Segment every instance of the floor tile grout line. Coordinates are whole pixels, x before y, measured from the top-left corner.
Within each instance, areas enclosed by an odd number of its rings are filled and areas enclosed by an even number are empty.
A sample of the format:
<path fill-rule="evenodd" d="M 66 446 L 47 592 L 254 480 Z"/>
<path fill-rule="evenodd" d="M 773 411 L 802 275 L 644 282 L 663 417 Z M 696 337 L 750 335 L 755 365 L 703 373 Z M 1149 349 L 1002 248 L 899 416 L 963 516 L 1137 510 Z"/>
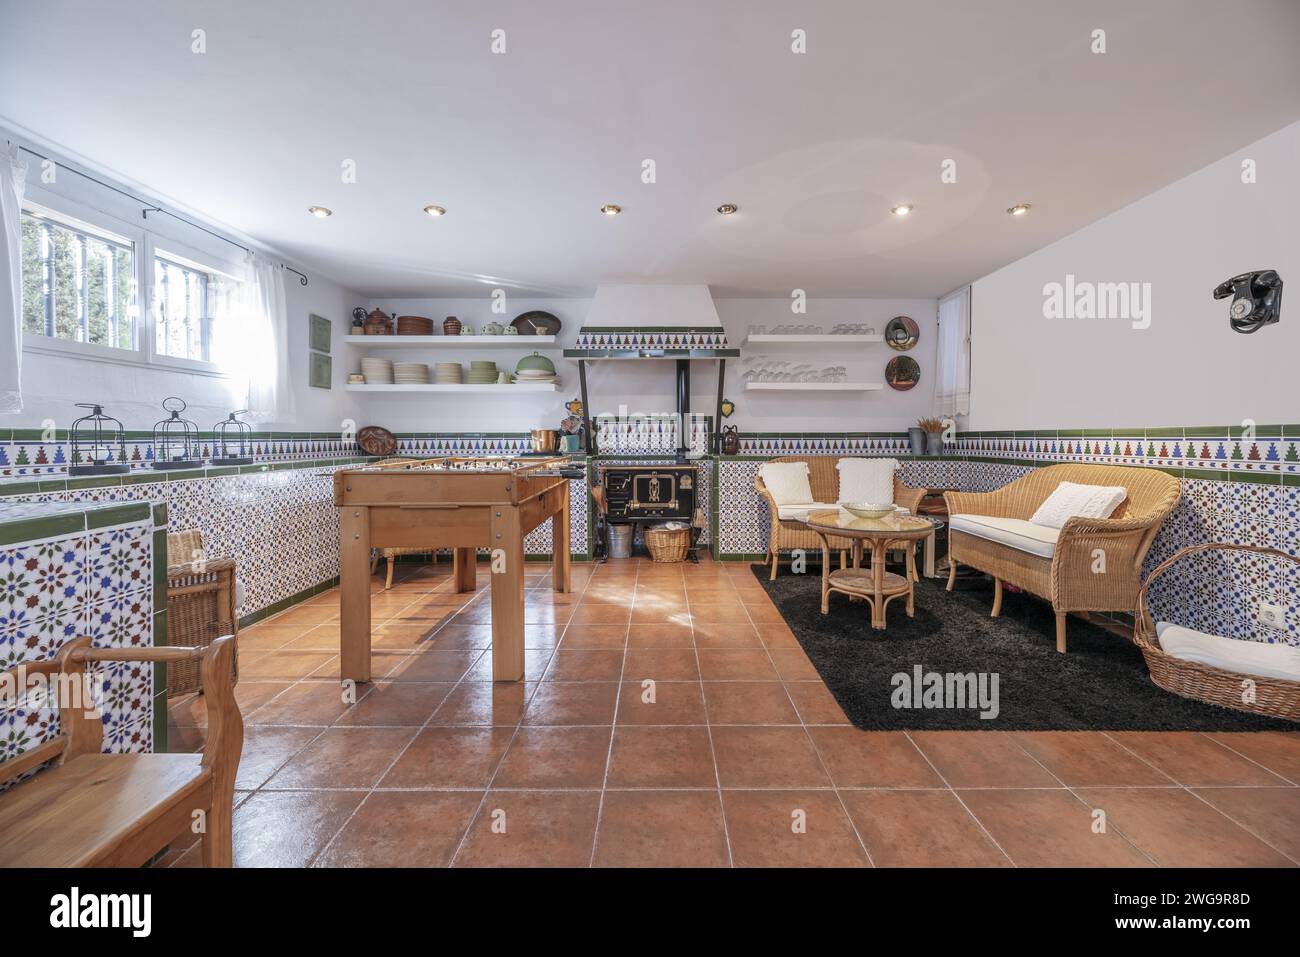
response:
<path fill-rule="evenodd" d="M 735 856 L 723 793 L 712 720 L 709 712 L 708 699 L 704 692 L 703 671 L 699 655 L 699 643 L 696 632 L 694 616 L 690 610 L 690 590 L 685 587 L 685 575 L 683 571 L 683 585 L 686 596 L 687 614 L 691 631 L 691 647 L 695 658 L 700 690 L 700 704 L 703 711 L 707 738 L 709 743 L 710 755 L 713 763 L 719 814 L 722 823 L 724 842 L 727 853 L 727 867 L 735 868 Z"/>
<path fill-rule="evenodd" d="M 1176 788 L 1186 792 L 1194 799 L 1203 803 L 1212 810 L 1292 862 L 1300 864 L 1296 858 L 1276 846 L 1263 835 L 1233 817 L 1204 798 L 1193 789 L 1197 785 L 1188 785 L 1175 779 L 1137 751 L 1115 738 L 1108 732 L 1101 732 L 1106 738 L 1158 772 L 1173 781 Z M 1202 732 L 1197 732 L 1198 736 L 1204 737 L 1231 753 L 1236 754 L 1267 772 L 1274 774 L 1284 781 L 1289 780 L 1278 775 L 1270 769 L 1242 754 Z M 1267 785 L 1253 786 L 1239 786 L 1243 790 L 1252 790 L 1258 787 L 1268 787 Z M 1215 787 L 1211 785 L 1201 785 L 1206 788 Z"/>
<path fill-rule="evenodd" d="M 947 790 L 967 813 L 981 831 L 1015 869 L 1020 867 L 984 823 L 969 806 L 930 757 L 913 737 L 911 731 L 902 731 L 904 736 L 922 758 L 931 768 Z"/>
<path fill-rule="evenodd" d="M 1300 786 L 1300 780 L 1293 780 L 1246 754 L 1237 750 L 1219 739 L 1212 737 L 1212 733 L 1231 733 L 1229 732 L 1196 732 L 1201 736 L 1206 738 L 1228 751 L 1272 774 L 1287 784 L 1293 787 Z"/>
<path fill-rule="evenodd" d="M 311 867 L 325 854 L 368 801 L 370 797 L 374 792 L 375 787 L 373 784 L 366 792 L 362 798 L 352 810 L 334 833 L 308 860 L 304 866 Z M 411 737 L 385 769 L 375 780 L 376 786 L 392 769 L 409 748 L 432 719 L 433 715 L 446 701 L 445 697 L 430 713 L 423 725 L 415 729 Z M 468 672 L 481 657 L 481 653 L 467 668 L 448 694 L 448 698 L 455 691 Z M 372 680 L 371 687 L 351 706 L 354 707 L 367 697 L 374 692 L 374 683 Z M 384 620 L 383 625 L 400 617 L 400 613 Z M 415 649 L 410 649 L 410 653 L 403 658 L 415 657 Z M 400 611 L 411 607 L 416 601 L 401 607 Z M 343 679 L 339 679 L 339 686 L 343 687 Z M 435 628 L 430 637 L 439 629 Z M 330 727 L 336 727 L 332 723 Z"/>
<path fill-rule="evenodd" d="M 369 789 L 356 789 L 366 791 L 365 795 L 353 809 L 327 842 L 311 855 L 305 863 L 303 867 L 311 867 L 328 849 L 334 842 L 355 816 L 360 809 L 368 801 L 369 794 L 373 792 L 373 787 Z M 253 793 L 257 793 L 263 790 L 284 767 L 323 736 L 325 732 L 336 726 L 333 722 L 331 725 L 322 728 L 319 733 L 315 736 L 301 748 L 296 751 L 281 764 L 277 768 Z M 420 604 L 420 600 L 414 600 L 398 607 L 396 615 L 394 614 L 380 619 L 380 628 L 400 618 L 402 612 L 416 604 Z M 278 695 L 270 701 L 264 703 L 263 708 L 267 705 L 289 691 L 294 687 L 310 679 L 317 669 L 312 672 L 299 678 L 293 682 Z M 438 706 L 434 708 L 425 724 L 416 729 L 411 739 L 398 755 L 400 757 L 419 734 L 431 719 L 433 714 L 441 707 L 442 701 Z M 354 707 L 371 694 L 374 690 L 374 682 L 368 682 L 371 686 L 355 703 L 350 707 Z M 414 657 L 416 653 L 415 648 L 406 649 L 405 653 L 399 656 L 404 659 Z M 391 762 L 389 766 L 380 776 L 378 780 L 382 780 L 383 776 L 387 774 L 391 769 L 393 765 Z M 342 688 L 343 679 L 335 679 Z M 475 664 L 481 658 L 481 654 L 473 660 Z M 464 678 L 464 674 L 456 683 L 456 687 Z M 437 631 L 442 626 L 440 623 L 439 628 L 435 628 L 431 635 Z M 466 673 L 473 667 L 473 663 L 467 668 Z M 275 789 L 267 789 L 269 793 L 274 793 Z M 399 580 L 399 584 L 408 579 L 404 578 Z M 326 662 L 322 667 L 326 667 L 330 662 Z M 432 594 L 435 592 L 431 591 L 423 594 Z M 375 625 L 372 620 L 372 632 Z M 255 709 L 254 714 L 261 709 Z M 456 689 L 454 685 L 452 692 Z M 306 789 L 310 791 L 316 789 Z M 252 714 L 249 715 L 251 720 Z M 372 598 L 374 593 L 372 590 Z M 398 759 L 394 759 L 394 763 Z M 390 670 L 389 674 L 393 673 Z M 473 599 L 466 599 L 468 601 Z M 322 675 L 322 682 L 324 680 Z"/>
<path fill-rule="evenodd" d="M 1068 784 L 1025 747 L 1014 733 L 1011 739 L 1012 744 L 1065 788 L 1075 800 L 1092 812 L 1098 809 L 1078 792 L 1075 787 Z M 1161 863 L 1144 849 L 1119 826 L 1115 826 L 1114 830 L 1127 844 L 1140 854 L 1154 866 L 1158 868 L 1162 867 Z M 1106 819 L 1106 828 L 1110 827 L 1109 815 Z M 1108 829 L 1102 833 L 1109 833 Z"/>
<path fill-rule="evenodd" d="M 494 765 L 478 805 L 468 818 L 466 826 L 456 847 L 448 858 L 446 868 L 452 868 L 464 847 L 476 822 L 481 815 L 497 776 L 517 738 L 528 710 L 541 685 L 545 672 L 544 668 L 536 683 L 530 696 L 526 694 L 524 703 L 509 739 Z M 594 570 L 586 576 L 577 603 L 580 603 L 595 574 Z M 548 668 L 560 643 L 556 643 L 547 662 Z M 519 680 L 526 682 L 526 675 Z"/>
<path fill-rule="evenodd" d="M 598 801 L 591 849 L 588 861 L 588 868 L 594 867 L 599 843 L 599 832 L 612 758 L 615 738 L 617 733 L 617 721 L 626 667 L 627 648 L 630 640 L 631 618 L 635 605 L 636 581 L 640 578 L 639 566 L 634 580 L 632 594 L 633 606 L 629 608 L 628 624 L 625 629 L 623 650 L 618 683 L 615 690 L 614 712 L 611 718 L 610 731 L 610 738 L 608 743 L 602 784 Z"/>
<path fill-rule="evenodd" d="M 784 679 L 771 656 L 771 649 L 763 642 L 764 651 L 774 671 L 781 680 L 782 690 L 800 722 L 799 727 L 803 730 L 804 736 L 821 770 L 832 787 L 836 800 L 863 852 L 870 867 L 874 869 L 877 865 L 852 815 L 835 785 L 835 781 L 820 751 L 803 718 L 803 714 L 791 696 Z M 748 620 L 757 633 L 758 629 L 749 612 L 748 605 L 742 601 L 742 607 Z M 764 597 L 774 609 L 776 605 L 764 591 Z"/>

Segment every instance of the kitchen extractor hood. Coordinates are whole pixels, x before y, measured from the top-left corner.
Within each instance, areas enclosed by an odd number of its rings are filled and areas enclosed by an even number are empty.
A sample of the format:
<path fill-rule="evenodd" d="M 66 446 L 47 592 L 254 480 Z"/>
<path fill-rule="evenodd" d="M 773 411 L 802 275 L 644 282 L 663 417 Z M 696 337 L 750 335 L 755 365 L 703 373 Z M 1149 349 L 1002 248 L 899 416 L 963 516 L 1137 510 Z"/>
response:
<path fill-rule="evenodd" d="M 590 418 L 586 366 L 589 361 L 675 359 L 675 389 L 679 427 L 678 460 L 687 457 L 685 421 L 690 412 L 690 359 L 717 359 L 718 372 L 715 429 L 721 417 L 726 359 L 740 356 L 740 349 L 730 348 L 710 293 L 706 285 L 662 284 L 602 284 L 597 287 L 585 324 L 580 328 L 574 347 L 564 349 L 564 357 L 578 360 L 580 386 L 586 429 L 588 454 L 598 454 Z M 716 431 L 711 445 L 716 446 Z"/>
<path fill-rule="evenodd" d="M 597 287 L 590 310 L 573 346 L 564 350 L 564 357 L 582 359 L 724 358 L 740 356 L 739 349 L 730 348 L 708 288 L 704 285 L 658 284 L 602 284 Z"/>

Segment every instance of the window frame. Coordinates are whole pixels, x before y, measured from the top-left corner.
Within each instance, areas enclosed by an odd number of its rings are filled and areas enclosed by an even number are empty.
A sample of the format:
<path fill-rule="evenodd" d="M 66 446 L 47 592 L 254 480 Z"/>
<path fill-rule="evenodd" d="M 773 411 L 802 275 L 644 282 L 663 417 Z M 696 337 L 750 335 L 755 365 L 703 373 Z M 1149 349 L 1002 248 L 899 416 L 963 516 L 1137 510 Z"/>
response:
<path fill-rule="evenodd" d="M 229 378 L 234 374 L 224 370 L 215 362 L 168 355 L 157 351 L 157 319 L 154 304 L 154 268 L 157 258 L 168 260 L 185 269 L 210 275 L 216 275 L 240 282 L 237 273 L 238 267 L 234 261 L 220 259 L 167 238 L 148 234 L 149 262 L 148 268 L 149 282 L 149 302 L 148 339 L 144 344 L 150 356 L 152 364 L 172 367 L 189 371 L 205 372 Z"/>
<path fill-rule="evenodd" d="M 134 273 L 137 291 L 134 348 L 129 349 L 54 337 L 23 331 L 22 348 L 27 353 L 189 373 L 225 379 L 236 378 L 236 373 L 213 362 L 165 355 L 156 348 L 157 326 L 154 307 L 154 260 L 160 255 L 192 270 L 238 278 L 238 259 L 202 250 L 68 198 L 48 193 L 30 184 L 21 206 L 23 214 L 42 213 L 56 224 L 84 229 L 88 233 L 131 244 L 135 258 Z"/>

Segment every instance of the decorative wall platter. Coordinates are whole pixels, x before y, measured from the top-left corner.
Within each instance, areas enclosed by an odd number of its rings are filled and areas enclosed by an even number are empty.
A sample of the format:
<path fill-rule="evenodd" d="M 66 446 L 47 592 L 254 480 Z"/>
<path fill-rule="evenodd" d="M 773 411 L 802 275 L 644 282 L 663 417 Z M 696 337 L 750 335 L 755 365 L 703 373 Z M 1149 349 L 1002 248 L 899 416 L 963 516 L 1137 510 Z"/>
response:
<path fill-rule="evenodd" d="M 368 455 L 381 456 L 388 456 L 393 454 L 397 447 L 397 441 L 393 433 L 382 427 L 372 425 L 364 427 L 358 431 L 356 440 L 359 447 Z"/>
<path fill-rule="evenodd" d="M 917 324 L 912 318 L 905 316 L 898 316 L 890 320 L 885 327 L 884 338 L 891 348 L 901 351 L 907 351 L 913 348 L 919 340 L 919 328 Z"/>
<path fill-rule="evenodd" d="M 920 368 L 918 363 L 909 356 L 897 356 L 888 361 L 886 368 L 886 380 L 893 389 L 900 391 L 907 391 L 914 387 L 920 380 Z"/>

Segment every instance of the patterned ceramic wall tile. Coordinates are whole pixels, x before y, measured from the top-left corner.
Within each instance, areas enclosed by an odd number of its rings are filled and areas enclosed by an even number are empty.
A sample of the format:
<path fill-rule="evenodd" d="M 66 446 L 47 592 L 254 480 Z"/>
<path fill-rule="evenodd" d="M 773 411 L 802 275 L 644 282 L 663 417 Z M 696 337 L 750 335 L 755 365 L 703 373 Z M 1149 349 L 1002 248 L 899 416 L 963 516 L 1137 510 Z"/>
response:
<path fill-rule="evenodd" d="M 59 535 L 0 546 L 0 666 L 8 667 L 53 658 L 70 639 L 89 635 L 95 647 L 130 647 L 153 645 L 153 522 L 151 518 L 97 527 L 70 535 Z M 151 749 L 154 694 L 152 664 L 113 662 L 97 665 L 92 674 L 104 725 L 104 750 L 110 753 Z M 58 713 L 50 708 L 23 707 L 0 710 L 0 760 L 11 758 L 59 734 Z M 49 519 L 55 522 L 75 517 L 85 524 L 85 519 L 74 509 L 65 508 Z M 21 519 L 21 514 L 10 508 L 0 515 L 0 523 Z"/>

